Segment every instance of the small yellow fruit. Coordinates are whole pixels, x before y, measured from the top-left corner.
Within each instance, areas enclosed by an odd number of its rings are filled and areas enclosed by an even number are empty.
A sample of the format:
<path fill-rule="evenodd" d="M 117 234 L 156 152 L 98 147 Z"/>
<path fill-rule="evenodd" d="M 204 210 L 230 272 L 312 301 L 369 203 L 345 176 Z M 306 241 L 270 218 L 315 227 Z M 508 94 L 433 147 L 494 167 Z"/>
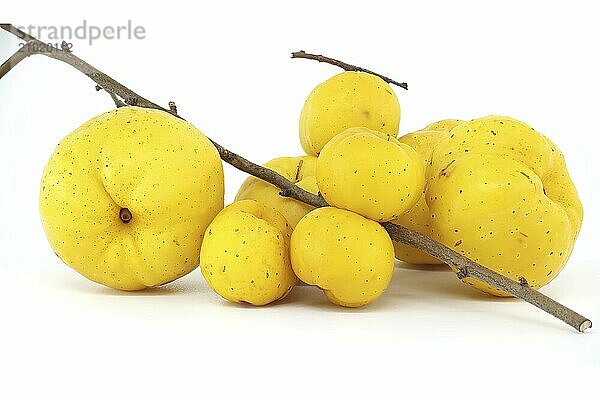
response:
<path fill-rule="evenodd" d="M 434 236 L 430 220 L 430 213 L 424 195 L 421 195 L 418 202 L 408 211 L 399 217 L 390 222 L 397 224 L 424 234 L 429 237 Z M 443 263 L 437 259 L 411 246 L 406 245 L 399 242 L 393 242 L 395 253 L 397 259 L 408 263 L 417 264 L 428 264 L 435 265 Z"/>
<path fill-rule="evenodd" d="M 387 287 L 393 274 L 394 266 L 394 251 L 391 239 L 381 225 L 352 212 L 331 207 L 326 207 L 313 210 L 301 220 L 292 234 L 291 245 L 291 258 L 294 271 L 301 280 L 310 285 L 315 285 L 321 288 L 329 300 L 335 304 L 348 307 L 360 307 L 373 301 L 381 295 Z"/>
<path fill-rule="evenodd" d="M 432 226 L 438 240 L 457 251 L 495 271 L 516 281 L 524 278 L 530 286 L 537 289 L 548 283 L 561 271 L 570 255 L 581 226 L 583 210 L 574 185 L 569 176 L 562 153 L 551 141 L 524 123 L 508 117 L 490 116 L 467 122 L 453 129 L 451 134 L 438 144 L 432 156 L 433 172 L 425 195 L 432 217 Z M 508 295 L 488 285 L 468 277 L 465 282 L 494 295 Z"/>
<path fill-rule="evenodd" d="M 398 139 L 401 143 L 409 145 L 421 156 L 426 166 L 430 163 L 433 150 L 449 131 L 465 121 L 454 119 L 447 119 L 432 123 L 423 129 L 403 136 Z M 425 195 L 423 194 L 412 208 L 392 222 L 432 237 L 433 235 L 431 224 L 429 208 L 425 200 Z M 443 264 L 439 260 L 410 246 L 397 242 L 393 242 L 397 259 L 414 264 Z M 427 175 L 426 177 L 426 187 L 427 185 Z"/>
<path fill-rule="evenodd" d="M 203 276 L 214 291 L 227 300 L 238 303 L 247 303 L 255 305 L 264 305 L 285 297 L 295 285 L 297 279 L 293 272 L 290 261 L 289 246 L 291 228 L 283 216 L 273 209 L 253 200 L 242 200 L 231 204 L 222 210 L 208 227 L 200 255 L 200 265 Z"/>
<path fill-rule="evenodd" d="M 44 170 L 40 194 L 40 213 L 47 237 L 56 254 L 68 265 L 89 279 L 110 287 L 125 290 L 136 290 L 159 285 L 172 281 L 197 268 L 200 249 L 206 227 L 223 206 L 224 187 L 222 162 L 212 143 L 194 126 L 165 112 L 135 107 L 123 107 L 95 117 L 64 138 L 57 147 Z"/>
<path fill-rule="evenodd" d="M 330 205 L 352 211 L 375 221 L 387 221 L 396 218 L 411 208 L 417 201 L 422 193 L 424 184 L 424 168 L 422 159 L 410 146 L 401 143 L 394 137 L 387 134 L 370 130 L 366 128 L 351 128 L 334 137 L 323 149 L 317 160 L 316 175 L 317 184 L 323 197 Z"/>
<path fill-rule="evenodd" d="M 370 74 L 358 72 L 343 72 L 318 85 L 310 94 L 303 107 L 300 118 L 300 138 L 303 149 L 309 155 L 318 155 L 327 142 L 336 135 L 349 128 L 356 127 L 364 127 L 397 136 L 400 119 L 400 106 L 395 93 L 391 87 L 379 77 Z"/>
<path fill-rule="evenodd" d="M 419 197 L 418 201 L 405 213 L 393 220 L 393 222 L 424 234 L 431 237 L 432 233 L 429 208 L 425 200 L 424 190 Z M 429 165 L 431 158 L 432 151 L 440 140 L 444 137 L 444 133 L 440 131 L 428 130 L 421 130 L 403 136 L 398 139 L 401 143 L 411 146 L 421 157 L 425 166 Z M 393 242 L 397 259 L 414 264 L 441 264 L 441 262 L 435 258 L 410 246 L 397 242 Z"/>
<path fill-rule="evenodd" d="M 234 200 L 254 199 L 265 205 L 273 208 L 284 216 L 293 229 L 300 219 L 309 212 L 315 208 L 313 207 L 288 197 L 283 197 L 279 195 L 280 189 L 260 179 L 251 176 L 246 179 L 240 188 Z M 318 193 L 315 177 L 316 161 L 316 157 L 310 156 L 304 156 L 300 157 L 283 157 L 274 159 L 266 163 L 265 167 L 272 169 L 288 179 L 293 183 L 314 194 Z"/>

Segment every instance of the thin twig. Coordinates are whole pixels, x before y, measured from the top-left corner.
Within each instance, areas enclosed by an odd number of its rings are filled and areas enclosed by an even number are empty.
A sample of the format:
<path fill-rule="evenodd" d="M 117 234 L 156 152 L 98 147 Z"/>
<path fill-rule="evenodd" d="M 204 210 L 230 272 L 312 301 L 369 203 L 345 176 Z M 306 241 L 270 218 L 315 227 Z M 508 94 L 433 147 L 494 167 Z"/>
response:
<path fill-rule="evenodd" d="M 105 90 L 104 91 L 108 93 L 113 101 L 116 107 L 118 108 L 122 107 L 127 106 L 115 93 Z M 104 89 L 99 85 L 97 84 L 95 87 L 96 91 L 100 91 Z"/>
<path fill-rule="evenodd" d="M 469 277 L 479 280 L 514 296 L 522 299 L 556 317 L 581 332 L 591 327 L 592 324 L 590 320 L 530 287 L 524 279 L 516 282 L 505 276 L 497 273 L 422 234 L 399 225 L 388 222 L 382 224 L 392 239 L 422 251 L 457 269 L 457 275 L 461 280 Z"/>
<path fill-rule="evenodd" d="M 291 58 L 301 58 L 313 60 L 333 65 L 341 68 L 347 71 L 351 71 L 362 72 L 377 76 L 386 82 L 386 83 L 395 85 L 407 90 L 408 86 L 406 82 L 401 83 L 383 75 L 374 72 L 361 67 L 349 64 L 342 61 L 331 58 L 326 56 L 307 53 L 303 50 L 291 53 Z"/>
<path fill-rule="evenodd" d="M 19 29 L 11 24 L 0 24 L 0 28 L 6 31 L 27 42 L 34 41 L 38 41 L 38 39 L 30 35 Z"/>
<path fill-rule="evenodd" d="M 126 105 L 123 101 L 119 99 L 117 95 L 111 92 L 108 92 L 110 96 L 115 104 L 116 107 L 118 108 L 126 106 Z"/>
<path fill-rule="evenodd" d="M 162 107 L 144 98 L 76 56 L 71 52 L 60 49 L 55 47 L 51 47 L 28 34 L 9 24 L 0 24 L 1 28 L 30 43 L 32 47 L 32 51 L 26 54 L 31 55 L 40 54 L 52 58 L 70 65 L 87 76 L 108 92 L 112 92 L 122 98 L 127 105 L 136 105 L 141 107 L 157 109 L 169 112 Z M 9 66 L 6 72 L 13 68 Z"/>
<path fill-rule="evenodd" d="M 0 66 L 0 79 L 5 75 L 13 68 L 22 61 L 30 55 L 31 51 L 30 43 L 27 43 L 20 48 L 4 62 Z"/>
<path fill-rule="evenodd" d="M 461 279 L 471 277 L 481 281 L 524 300 L 563 321 L 581 332 L 591 327 L 591 321 L 532 288 L 527 284 L 516 282 L 485 267 L 420 233 L 392 223 L 388 222 L 382 224 L 393 240 L 416 248 L 456 268 Z M 315 195 L 297 186 L 281 175 L 274 171 L 256 164 L 228 150 L 214 141 L 211 140 L 223 161 L 245 172 L 272 184 L 282 190 L 281 195 L 295 199 L 315 207 L 323 207 L 328 205 L 320 194 Z M 88 76 L 102 88 L 125 99 L 127 104 L 134 103 L 141 107 L 156 109 L 168 112 L 173 111 L 164 108 L 144 98 L 72 54 L 59 50 L 55 52 L 42 52 L 38 53 L 64 62 Z M 0 25 L 0 28 L 4 29 L 25 40 L 32 41 L 38 41 L 10 25 Z"/>

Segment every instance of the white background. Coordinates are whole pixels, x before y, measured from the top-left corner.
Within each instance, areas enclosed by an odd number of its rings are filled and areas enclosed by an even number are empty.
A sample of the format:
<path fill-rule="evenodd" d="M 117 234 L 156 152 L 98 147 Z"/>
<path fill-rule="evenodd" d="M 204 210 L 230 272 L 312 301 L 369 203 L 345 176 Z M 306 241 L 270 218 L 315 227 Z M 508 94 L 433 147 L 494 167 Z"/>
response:
<path fill-rule="evenodd" d="M 600 367 L 599 327 L 582 334 L 519 300 L 493 300 L 461 284 L 445 269 L 398 268 L 387 293 L 374 304 L 358 311 L 335 308 L 314 288 L 296 288 L 283 303 L 259 309 L 228 304 L 209 290 L 198 270 L 171 285 L 139 293 L 121 293 L 90 283 L 55 258 L 44 237 L 37 209 L 38 186 L 43 166 L 59 140 L 88 119 L 113 107 L 109 97 L 82 75 L 62 63 L 38 56 L 24 61 L 0 82 L 0 398 L 117 398 L 135 396 L 222 397 L 232 395 L 290 398 L 393 397 L 432 395 L 516 398 L 527 393 L 598 397 L 598 384 L 590 369 Z M 580 238 L 565 271 L 542 291 L 600 323 L 600 274 L 598 257 L 600 174 L 598 170 L 600 63 L 597 52 L 600 29 L 594 2 L 464 2 L 327 2 L 323 1 L 212 3 L 191 5 L 183 2 L 130 2 L 105 0 L 100 3 L 78 2 L 1 3 L 2 21 L 23 25 L 80 25 L 83 19 L 94 26 L 121 25 L 129 20 L 146 28 L 146 40 L 74 41 L 74 53 L 160 105 L 176 99 L 181 114 L 218 142 L 258 163 L 283 155 L 300 155 L 297 122 L 304 99 L 315 85 L 338 72 L 334 67 L 288 57 L 290 51 L 302 49 L 333 56 L 408 82 L 410 91 L 397 90 L 402 109 L 401 134 L 443 118 L 468 119 L 494 113 L 518 117 L 551 137 L 563 150 L 586 211 Z M 245 174 L 226 167 L 226 201 L 231 201 Z M 0 31 L 0 62 L 14 52 L 19 41 Z"/>

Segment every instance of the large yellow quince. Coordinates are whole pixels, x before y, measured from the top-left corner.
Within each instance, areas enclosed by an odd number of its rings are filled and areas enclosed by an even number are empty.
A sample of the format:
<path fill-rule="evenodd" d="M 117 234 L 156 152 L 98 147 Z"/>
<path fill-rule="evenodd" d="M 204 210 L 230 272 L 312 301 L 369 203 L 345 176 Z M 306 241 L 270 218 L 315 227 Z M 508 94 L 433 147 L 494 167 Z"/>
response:
<path fill-rule="evenodd" d="M 52 155 L 44 171 L 40 190 L 40 212 L 47 237 L 56 254 L 68 265 L 91 280 L 116 289 L 136 290 L 159 285 L 172 281 L 197 268 L 201 245 L 206 227 L 223 207 L 224 195 L 223 168 L 217 151 L 208 139 L 191 124 L 162 111 L 131 107 L 124 107 L 103 114 L 92 119 L 63 139 Z"/>
<path fill-rule="evenodd" d="M 533 288 L 540 288 L 552 280 L 563 268 L 571 253 L 582 223 L 583 210 L 574 185 L 569 176 L 563 155 L 555 144 L 526 124 L 512 118 L 500 116 L 487 116 L 458 125 L 438 143 L 432 155 L 426 201 L 429 208 L 435 238 L 456 251 L 515 281 L 525 281 Z M 468 277 L 465 282 L 491 294 L 503 296 L 507 294 L 477 280 Z"/>

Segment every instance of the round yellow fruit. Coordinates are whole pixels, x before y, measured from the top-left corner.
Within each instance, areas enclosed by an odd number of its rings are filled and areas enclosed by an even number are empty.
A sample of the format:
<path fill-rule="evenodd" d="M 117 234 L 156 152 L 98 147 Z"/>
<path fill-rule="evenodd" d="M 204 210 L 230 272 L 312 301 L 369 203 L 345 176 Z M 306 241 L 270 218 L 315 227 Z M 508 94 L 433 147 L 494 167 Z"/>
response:
<path fill-rule="evenodd" d="M 432 160 L 433 171 L 426 194 L 426 200 L 430 210 L 432 226 L 438 240 L 455 250 L 493 270 L 516 281 L 524 278 L 530 286 L 537 289 L 551 281 L 563 268 L 572 250 L 581 226 L 583 210 L 576 191 L 567 171 L 563 155 L 551 141 L 524 123 L 508 117 L 490 116 L 473 120 L 456 127 L 435 149 Z M 497 289 L 468 277 L 465 282 L 493 295 L 507 295 Z"/>
<path fill-rule="evenodd" d="M 400 106 L 395 93 L 391 87 L 379 77 L 370 74 L 358 72 L 343 72 L 318 85 L 310 94 L 303 107 L 300 118 L 300 138 L 303 149 L 308 155 L 318 155 L 327 142 L 336 135 L 349 128 L 356 127 L 364 127 L 397 136 L 400 119 Z"/>
<path fill-rule="evenodd" d="M 464 122 L 464 121 L 456 119 L 447 119 L 432 123 L 423 129 L 415 132 L 404 135 L 398 139 L 402 143 L 409 145 L 422 157 L 425 166 L 429 166 L 433 150 L 442 139 L 447 135 L 450 130 Z M 431 225 L 429 208 L 425 200 L 424 192 L 415 205 L 410 209 L 392 222 L 406 227 L 432 237 L 433 233 Z M 441 264 L 443 263 L 431 256 L 410 246 L 398 242 L 394 242 L 396 258 L 403 261 L 414 264 Z M 427 185 L 427 173 L 425 185 Z"/>
<path fill-rule="evenodd" d="M 222 210 L 208 227 L 200 256 L 200 267 L 203 275 L 210 286 L 217 294 L 230 301 L 238 303 L 248 303 L 254 305 L 264 305 L 285 297 L 293 287 L 297 280 L 291 267 L 289 249 L 291 228 L 284 217 L 272 208 L 253 200 L 241 200 L 233 203 Z"/>
<path fill-rule="evenodd" d="M 409 211 L 390 222 L 424 234 L 429 237 L 434 236 L 430 220 L 430 212 L 423 194 L 418 201 Z M 427 264 L 431 265 L 444 264 L 441 261 L 411 246 L 406 245 L 399 242 L 393 242 L 396 259 L 413 264 Z"/>
<path fill-rule="evenodd" d="M 331 207 L 326 207 L 313 210 L 301 220 L 292 234 L 291 245 L 291 258 L 294 271 L 301 280 L 310 285 L 315 285 L 322 289 L 329 300 L 335 304 L 348 307 L 360 307 L 373 301 L 382 294 L 390 282 L 394 268 L 394 251 L 391 239 L 381 225 L 352 212 Z"/>
<path fill-rule="evenodd" d="M 224 188 L 222 163 L 216 150 L 209 140 L 191 124 L 162 111 L 133 107 L 123 107 L 95 117 L 63 139 L 57 147 L 45 168 L 40 189 L 40 213 L 47 237 L 56 254 L 68 265 L 91 280 L 116 289 L 136 290 L 159 285 L 172 281 L 197 268 L 200 249 L 206 227 L 223 207 Z"/>
<path fill-rule="evenodd" d="M 284 216 L 293 229 L 300 219 L 315 208 L 311 206 L 288 197 L 284 197 L 280 196 L 280 189 L 260 179 L 251 176 L 246 179 L 240 188 L 234 200 L 253 199 L 276 210 Z M 266 163 L 264 166 L 277 172 L 289 180 L 293 183 L 314 194 L 318 193 L 315 176 L 316 162 L 316 157 L 310 156 L 304 156 L 300 157 L 283 157 L 274 159 Z"/>
<path fill-rule="evenodd" d="M 316 177 L 318 188 L 325 199 L 330 205 L 352 211 L 375 221 L 388 221 L 398 217 L 411 208 L 422 194 L 424 183 L 424 168 L 422 159 L 410 146 L 401 143 L 393 136 L 364 128 L 350 128 L 333 138 L 323 149 L 317 160 Z"/>
<path fill-rule="evenodd" d="M 425 200 L 424 190 L 419 196 L 418 201 L 409 210 L 392 221 L 392 222 L 417 231 L 431 237 L 432 233 L 429 208 Z M 421 157 L 425 166 L 429 165 L 432 152 L 437 144 L 443 137 L 445 133 L 441 131 L 431 130 L 421 130 L 403 136 L 399 138 L 399 142 L 403 143 L 413 148 Z M 397 259 L 414 264 L 441 264 L 441 262 L 425 253 L 412 247 L 398 242 L 394 242 L 394 246 Z M 436 126 L 435 123 L 431 126 Z"/>

